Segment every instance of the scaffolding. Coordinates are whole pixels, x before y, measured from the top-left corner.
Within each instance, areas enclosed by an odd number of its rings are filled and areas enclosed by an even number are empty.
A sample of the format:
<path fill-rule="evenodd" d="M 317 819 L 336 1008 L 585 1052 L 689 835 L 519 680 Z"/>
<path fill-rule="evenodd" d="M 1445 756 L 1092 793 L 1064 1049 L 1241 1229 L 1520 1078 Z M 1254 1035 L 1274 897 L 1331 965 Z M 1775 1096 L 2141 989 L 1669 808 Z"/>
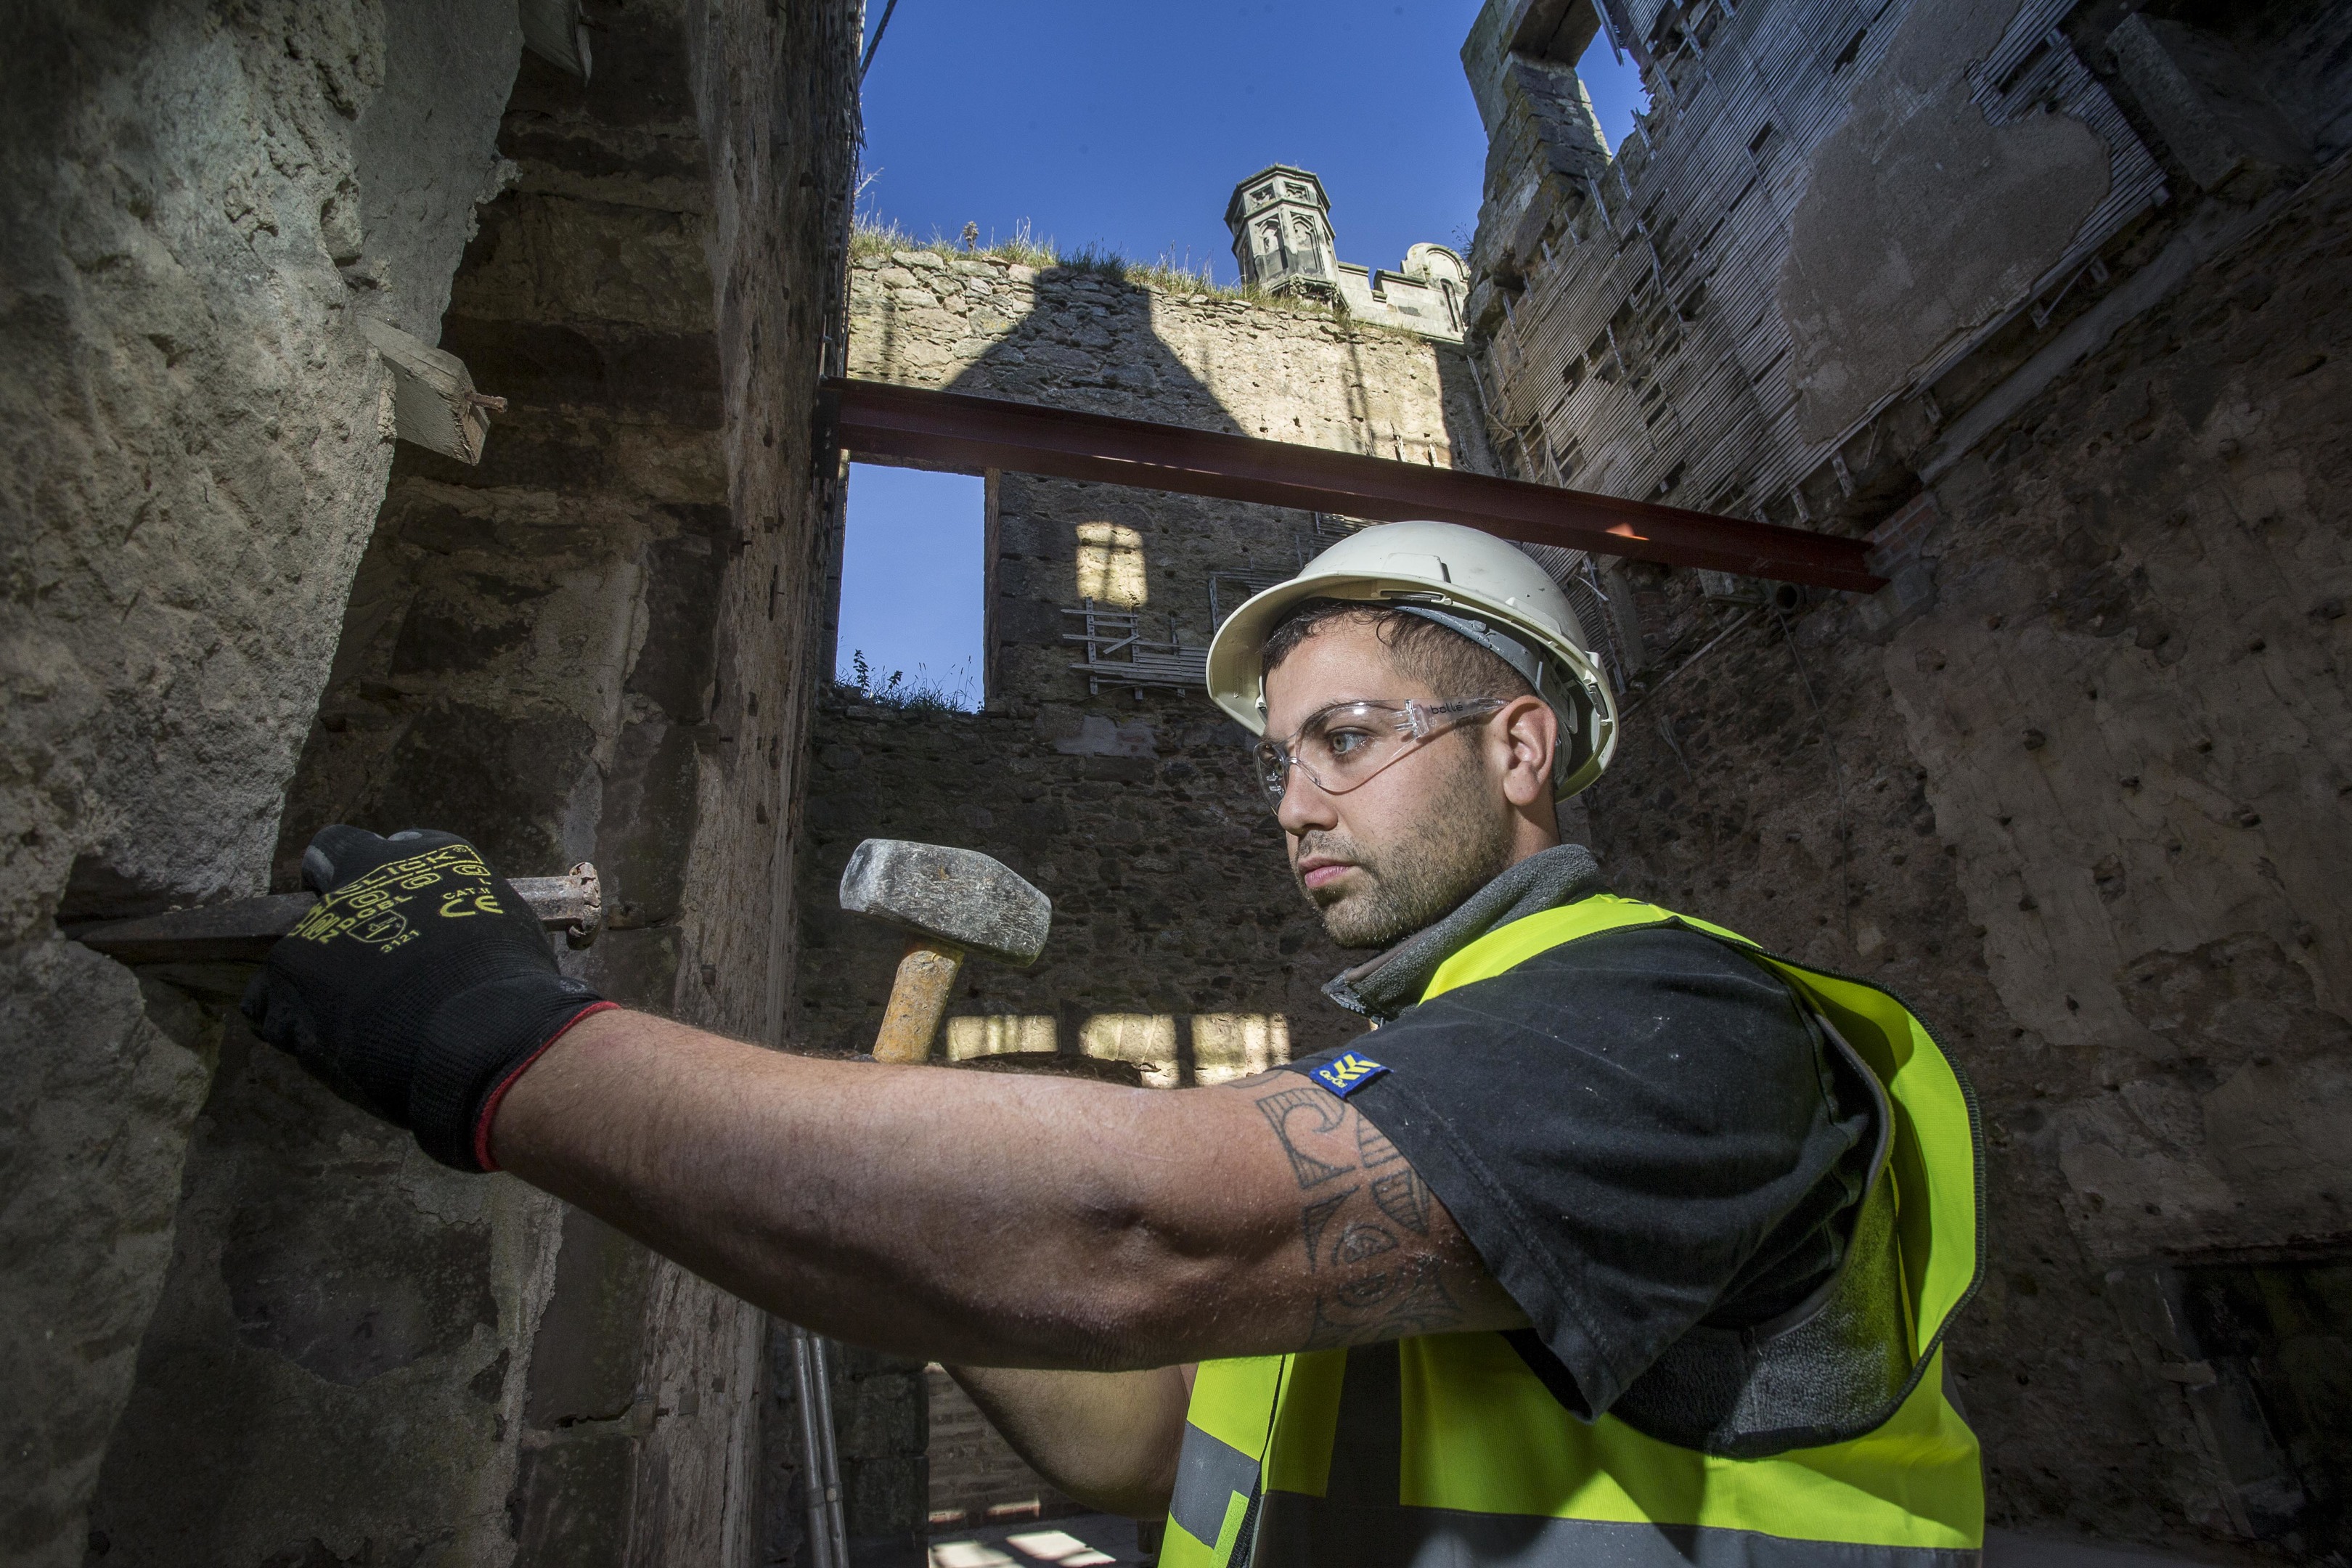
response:
<path fill-rule="evenodd" d="M 1062 641 L 1082 645 L 1086 656 L 1067 668 L 1087 676 L 1089 695 L 1099 695 L 1105 686 L 1132 688 L 1139 700 L 1146 687 L 1197 690 L 1205 684 L 1208 648 L 1184 645 L 1171 616 L 1167 641 L 1152 641 L 1143 637 L 1139 611 L 1105 609 L 1087 597 L 1077 609 L 1065 607 L 1061 614 L 1080 620 L 1082 630 L 1062 634 Z"/>

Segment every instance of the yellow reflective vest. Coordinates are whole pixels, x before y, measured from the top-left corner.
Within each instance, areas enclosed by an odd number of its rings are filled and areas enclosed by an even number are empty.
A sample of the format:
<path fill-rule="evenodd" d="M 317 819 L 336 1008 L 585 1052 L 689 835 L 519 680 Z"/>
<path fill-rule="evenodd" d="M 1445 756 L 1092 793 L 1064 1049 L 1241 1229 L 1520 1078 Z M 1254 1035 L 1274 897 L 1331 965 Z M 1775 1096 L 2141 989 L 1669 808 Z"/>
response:
<path fill-rule="evenodd" d="M 1900 1307 L 1888 1318 L 1895 1380 L 1839 1440 L 1758 1453 L 1755 1436 L 1686 1447 L 1645 1433 L 1619 1413 L 1587 1423 L 1568 1412 L 1498 1332 L 1429 1335 L 1376 1346 L 1203 1363 L 1195 1381 L 1161 1560 L 1163 1568 L 1461 1568 L 1486 1563 L 1567 1568 L 1956 1568 L 1979 1562 L 1984 1508 L 1978 1442 L 1943 1388 L 1940 1341 L 1981 1273 L 1980 1142 L 1973 1098 L 1923 1023 L 1884 989 L 1771 956 L 1735 932 L 1606 893 L 1517 921 L 1468 944 L 1436 970 L 1422 999 L 1503 973 L 1544 951 L 1607 931 L 1673 923 L 1726 942 L 1785 979 L 1839 1047 L 1862 1061 L 1883 1089 L 1885 1131 L 1872 1192 L 1891 1219 L 1881 1252 Z M 1858 1239 L 1873 1212 L 1868 1199 L 1856 1208 Z M 1856 1239 L 1842 1274 L 1867 1249 Z"/>

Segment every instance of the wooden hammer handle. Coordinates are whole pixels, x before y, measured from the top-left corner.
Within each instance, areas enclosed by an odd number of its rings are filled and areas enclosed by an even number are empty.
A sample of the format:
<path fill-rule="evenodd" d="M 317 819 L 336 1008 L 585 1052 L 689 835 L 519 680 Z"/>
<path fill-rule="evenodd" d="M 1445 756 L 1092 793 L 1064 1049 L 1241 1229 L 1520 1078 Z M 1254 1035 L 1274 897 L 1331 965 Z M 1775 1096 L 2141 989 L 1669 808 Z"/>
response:
<path fill-rule="evenodd" d="M 910 941 L 899 965 L 873 1055 L 879 1061 L 910 1063 L 927 1060 L 963 960 L 963 951 L 950 944 L 919 938 Z"/>

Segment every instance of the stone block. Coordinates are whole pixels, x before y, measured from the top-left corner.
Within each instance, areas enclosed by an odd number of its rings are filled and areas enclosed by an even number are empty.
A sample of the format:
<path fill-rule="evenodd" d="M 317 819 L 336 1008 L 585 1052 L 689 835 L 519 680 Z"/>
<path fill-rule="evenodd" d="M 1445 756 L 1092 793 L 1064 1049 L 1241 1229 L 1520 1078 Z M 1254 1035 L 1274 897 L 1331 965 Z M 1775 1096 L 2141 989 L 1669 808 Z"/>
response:
<path fill-rule="evenodd" d="M 1076 734 L 1055 740 L 1055 750 L 1067 755 L 1104 757 L 1154 758 L 1158 755 L 1156 737 L 1150 725 L 1139 721 L 1119 725 L 1108 717 L 1095 713 L 1082 716 Z"/>
<path fill-rule="evenodd" d="M 553 1201 L 454 1173 L 427 1161 L 407 1135 L 351 1108 L 240 1026 L 232 1024 L 184 1176 L 173 1265 L 142 1349 L 133 1394 L 111 1440 L 89 1524 L 110 1561 L 153 1565 L 266 1561 L 318 1542 L 334 1555 L 421 1553 L 430 1543 L 467 1562 L 505 1543 L 520 1356 L 528 1331 L 523 1306 L 545 1247 Z M 386 1463 L 381 1433 L 410 1434 Z"/>
<path fill-rule="evenodd" d="M 625 1563 L 631 1495 L 638 1446 L 635 1436 L 592 1428 L 528 1451 L 517 1482 L 518 1514 L 514 1560 L 518 1568 L 619 1568 Z"/>

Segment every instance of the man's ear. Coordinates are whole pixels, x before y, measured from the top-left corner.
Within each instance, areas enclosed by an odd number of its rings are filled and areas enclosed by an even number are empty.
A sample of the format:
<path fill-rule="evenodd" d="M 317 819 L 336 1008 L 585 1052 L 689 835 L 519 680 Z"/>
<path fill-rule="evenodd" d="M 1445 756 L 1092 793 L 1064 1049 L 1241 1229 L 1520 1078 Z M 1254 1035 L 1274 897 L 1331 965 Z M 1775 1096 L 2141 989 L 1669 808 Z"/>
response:
<path fill-rule="evenodd" d="M 1523 810 L 1551 799 L 1553 763 L 1559 739 L 1558 715 L 1549 705 L 1531 694 L 1514 699 L 1497 716 L 1493 730 L 1503 751 L 1504 789 L 1507 799 L 1515 806 Z"/>

